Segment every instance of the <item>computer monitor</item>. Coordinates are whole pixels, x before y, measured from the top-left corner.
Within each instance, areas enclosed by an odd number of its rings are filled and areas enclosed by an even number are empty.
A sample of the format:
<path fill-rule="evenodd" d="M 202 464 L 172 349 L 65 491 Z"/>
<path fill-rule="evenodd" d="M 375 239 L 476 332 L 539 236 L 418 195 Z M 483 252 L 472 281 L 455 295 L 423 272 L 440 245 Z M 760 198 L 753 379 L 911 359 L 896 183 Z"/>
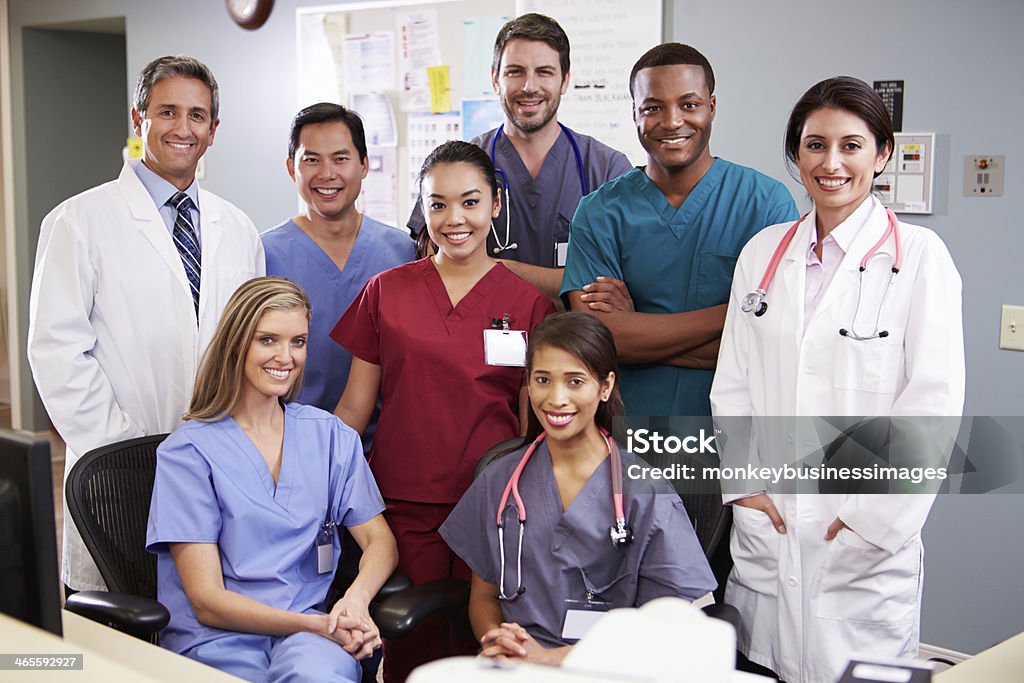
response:
<path fill-rule="evenodd" d="M 0 550 L 0 612 L 62 636 L 60 588 L 58 574 L 53 491 L 49 445 L 47 441 L 0 429 Z"/>

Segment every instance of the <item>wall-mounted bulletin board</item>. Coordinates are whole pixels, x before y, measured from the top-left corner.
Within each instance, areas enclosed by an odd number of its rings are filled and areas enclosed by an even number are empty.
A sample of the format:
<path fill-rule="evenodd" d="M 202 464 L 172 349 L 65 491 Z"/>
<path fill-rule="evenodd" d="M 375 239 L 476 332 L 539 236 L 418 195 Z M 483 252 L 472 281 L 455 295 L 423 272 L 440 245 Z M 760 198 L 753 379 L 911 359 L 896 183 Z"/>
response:
<path fill-rule="evenodd" d="M 491 87 L 490 68 L 494 40 L 499 28 L 511 17 L 534 11 L 554 17 L 568 33 L 571 46 L 571 84 L 559 111 L 559 121 L 623 151 L 636 164 L 645 158 L 633 128 L 628 87 L 628 72 L 639 55 L 662 40 L 662 0 L 386 0 L 296 9 L 298 108 L 322 101 L 339 102 L 359 112 L 366 128 L 370 168 L 359 202 L 361 210 L 387 224 L 403 227 L 416 196 L 415 177 L 424 158 L 437 144 L 450 139 L 470 139 L 502 123 L 501 107 Z"/>

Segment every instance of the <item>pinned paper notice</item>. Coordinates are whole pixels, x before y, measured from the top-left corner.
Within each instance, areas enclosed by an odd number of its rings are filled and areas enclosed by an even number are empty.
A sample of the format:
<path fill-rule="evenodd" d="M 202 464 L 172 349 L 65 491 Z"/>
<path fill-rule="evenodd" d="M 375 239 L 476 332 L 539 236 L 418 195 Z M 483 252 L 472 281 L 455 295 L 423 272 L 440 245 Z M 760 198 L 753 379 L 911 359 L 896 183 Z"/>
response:
<path fill-rule="evenodd" d="M 426 67 L 429 86 L 431 106 L 431 112 L 437 114 L 451 112 L 450 70 L 448 65 Z"/>

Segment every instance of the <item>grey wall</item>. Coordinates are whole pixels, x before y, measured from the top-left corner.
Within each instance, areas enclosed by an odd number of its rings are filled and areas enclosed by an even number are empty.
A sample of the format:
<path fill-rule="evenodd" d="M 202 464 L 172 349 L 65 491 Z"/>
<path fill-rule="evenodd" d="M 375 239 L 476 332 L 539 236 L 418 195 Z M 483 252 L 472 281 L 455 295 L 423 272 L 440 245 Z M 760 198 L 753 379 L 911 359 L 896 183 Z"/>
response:
<path fill-rule="evenodd" d="M 801 93 L 819 79 L 843 73 L 869 80 L 906 79 L 904 130 L 939 133 L 935 215 L 914 220 L 936 230 L 947 242 L 963 277 L 970 414 L 1021 414 L 1024 407 L 1024 354 L 997 350 L 999 304 L 1024 304 L 1020 259 L 1024 250 L 1022 174 L 1024 139 L 1015 130 L 1024 101 L 1019 72 L 1024 62 L 1024 43 L 1018 35 L 1024 23 L 1024 4 L 1017 0 L 983 0 L 973 3 L 950 0 L 864 0 L 852 6 L 791 0 L 666 1 L 666 33 L 670 38 L 694 44 L 708 55 L 718 75 L 718 108 L 712 152 L 786 180 L 780 145 L 786 114 Z M 231 25 L 220 2 L 184 0 L 171 4 L 157 0 L 9 0 L 16 144 L 24 139 L 24 121 L 17 112 L 23 94 L 21 26 L 121 15 L 126 16 L 128 87 L 144 64 L 157 55 L 185 51 L 211 65 L 222 86 L 222 124 L 208 158 L 206 187 L 240 205 L 262 229 L 295 212 L 294 190 L 283 169 L 286 128 L 295 108 L 295 7 L 321 5 L 324 0 L 278 0 L 267 26 L 252 34 Z M 1012 496 L 939 500 L 925 532 L 928 556 L 923 618 L 923 641 L 973 653 L 1024 628 L 1024 591 L 1020 591 L 1024 551 L 1018 520 L 1024 519 L 1024 498 Z M 960 191 L 962 157 L 972 153 L 1007 154 L 1006 197 L 965 199 Z M 23 203 L 24 181 L 16 186 L 21 257 L 34 253 Z M 15 149 L 15 170 L 25 163 L 24 147 Z M 172 30 L 172 25 L 187 17 L 188 30 Z M 788 181 L 795 197 L 804 201 L 796 183 Z"/>
<path fill-rule="evenodd" d="M 125 143 L 126 71 L 125 39 L 120 35 L 27 29 L 23 33 L 23 55 L 25 70 L 24 109 L 26 113 L 24 146 L 26 151 L 25 183 L 27 194 L 27 243 L 35 245 L 41 220 L 54 206 L 68 197 L 115 177 L 121 166 L 121 148 Z M 33 403 L 30 417 L 34 425 L 45 424 L 46 416 L 39 401 Z"/>

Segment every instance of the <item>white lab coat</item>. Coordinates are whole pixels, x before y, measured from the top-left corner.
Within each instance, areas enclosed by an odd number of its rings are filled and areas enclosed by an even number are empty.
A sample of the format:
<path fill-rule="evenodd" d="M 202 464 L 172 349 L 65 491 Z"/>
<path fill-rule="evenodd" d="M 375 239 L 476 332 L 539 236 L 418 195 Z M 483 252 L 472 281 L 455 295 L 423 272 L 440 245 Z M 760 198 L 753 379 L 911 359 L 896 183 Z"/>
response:
<path fill-rule="evenodd" d="M 711 399 L 715 416 L 960 416 L 965 388 L 960 277 L 942 240 L 926 228 L 900 223 L 903 264 L 882 307 L 879 328 L 891 332 L 887 338 L 859 341 L 839 336 L 838 329 L 850 327 L 857 304 L 860 261 L 888 227 L 885 209 L 873 196 L 850 219 L 864 222 L 805 328 L 804 311 L 806 256 L 816 221 L 814 212 L 803 222 L 783 258 L 765 299 L 769 307 L 763 318 L 741 312 L 741 298 L 756 288 L 789 224 L 768 227 L 747 244 L 738 260 Z M 735 505 L 732 547 L 735 566 L 727 585 L 726 601 L 740 609 L 744 621 L 739 646 L 750 659 L 774 670 L 788 683 L 835 681 L 854 652 L 886 656 L 917 656 L 923 556 L 920 533 L 933 499 L 927 495 L 771 495 L 788 529 L 780 536 L 762 512 Z M 892 262 L 895 242 L 890 237 L 864 273 L 863 301 L 856 328 L 861 335 L 872 331 Z M 783 420 L 771 424 L 782 429 L 781 441 L 773 436 L 774 448 L 791 453 L 817 445 L 785 431 Z M 831 543 L 824 540 L 825 530 L 837 516 L 848 525 Z M 763 441 L 758 441 L 753 458 L 773 457 Z M 725 496 L 726 503 L 742 496 Z"/>
<path fill-rule="evenodd" d="M 127 162 L 117 179 L 66 200 L 46 216 L 41 227 L 30 299 L 28 356 L 37 388 L 51 419 L 67 446 L 65 476 L 82 453 L 120 440 L 170 431 L 179 425 L 189 403 L 200 356 L 208 344 L 227 299 L 242 282 L 266 272 L 262 246 L 252 222 L 237 207 L 202 189 L 199 194 L 202 260 L 199 324 L 179 253 L 154 201 Z M 104 585 L 70 518 L 65 511 L 62 578 L 77 590 L 102 589 Z"/>

